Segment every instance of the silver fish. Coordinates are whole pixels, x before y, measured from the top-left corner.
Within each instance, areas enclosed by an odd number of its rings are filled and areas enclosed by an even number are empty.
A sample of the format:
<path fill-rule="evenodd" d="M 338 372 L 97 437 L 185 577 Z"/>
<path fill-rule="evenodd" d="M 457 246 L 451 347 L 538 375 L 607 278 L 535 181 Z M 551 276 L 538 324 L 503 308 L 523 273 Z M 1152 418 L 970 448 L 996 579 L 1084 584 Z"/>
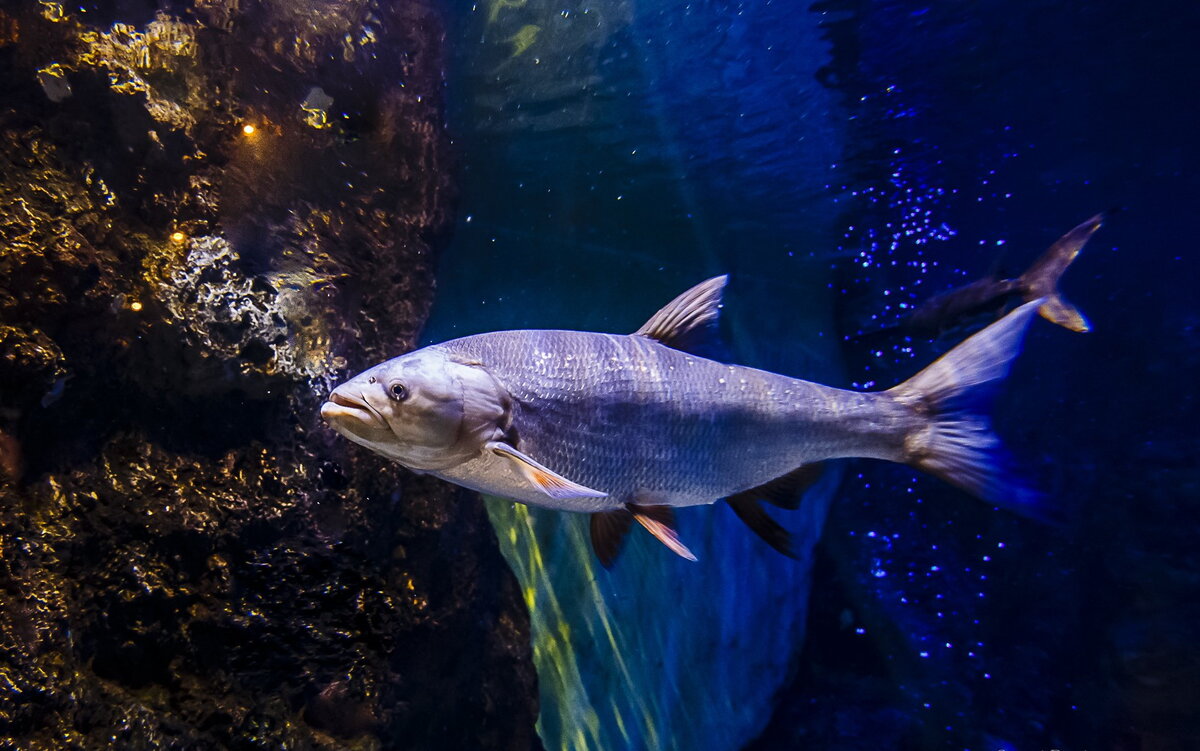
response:
<path fill-rule="evenodd" d="M 1026 304 L 974 335 L 909 380 L 887 391 L 866 393 L 848 391 L 753 368 L 722 363 L 694 354 L 714 335 L 726 276 L 705 281 L 676 298 L 632 335 L 550 330 L 515 330 L 469 336 L 420 349 L 375 366 L 335 388 L 320 410 L 327 423 L 346 438 L 405 466 L 478 491 L 552 509 L 590 513 L 592 543 L 603 564 L 610 566 L 635 519 L 680 556 L 695 559 L 673 530 L 672 509 L 728 500 L 751 528 L 781 552 L 790 553 L 787 533 L 758 506 L 760 499 L 788 508 L 825 459 L 865 457 L 911 464 L 996 504 L 1027 507 L 1032 496 L 1001 470 L 1000 446 L 981 407 L 994 386 L 1005 376 L 1039 300 Z"/>

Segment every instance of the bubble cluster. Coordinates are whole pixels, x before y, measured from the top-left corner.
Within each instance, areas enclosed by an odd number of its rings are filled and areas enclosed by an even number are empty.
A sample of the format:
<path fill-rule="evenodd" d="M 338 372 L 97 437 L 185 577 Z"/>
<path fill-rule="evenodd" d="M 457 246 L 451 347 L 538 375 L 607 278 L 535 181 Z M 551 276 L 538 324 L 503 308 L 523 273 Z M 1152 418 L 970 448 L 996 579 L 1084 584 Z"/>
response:
<path fill-rule="evenodd" d="M 945 719 L 947 734 L 967 725 L 960 700 L 977 682 L 991 681 L 997 671 L 991 663 L 989 608 L 997 571 L 1002 571 L 1013 548 L 977 518 L 956 512 L 959 505 L 976 502 L 936 480 L 882 464 L 861 464 L 848 478 L 843 492 L 850 501 L 844 534 L 869 605 L 893 631 L 889 659 L 908 667 L 904 691 L 916 707 Z M 850 361 L 849 380 L 854 388 L 876 390 L 893 386 L 936 357 L 953 342 L 933 342 L 903 333 L 903 319 L 929 297 L 972 281 L 1008 241 L 1002 236 L 972 237 L 951 218 L 964 215 L 963 206 L 993 206 L 1013 197 L 999 169 L 988 167 L 964 182 L 962 165 L 945 165 L 938 145 L 916 140 L 890 144 L 857 170 L 842 164 L 830 165 L 834 174 L 844 173 L 844 179 L 825 185 L 843 211 L 843 225 L 832 266 L 836 281 L 831 286 L 842 300 L 842 339 Z M 863 106 L 877 108 L 876 116 L 894 120 L 920 117 L 920 108 L 906 104 L 901 89 L 890 84 L 863 98 Z M 996 158 L 1000 164 L 1018 155 L 1016 150 L 1004 149 Z M 869 636 L 869 630 L 859 627 L 855 634 Z"/>

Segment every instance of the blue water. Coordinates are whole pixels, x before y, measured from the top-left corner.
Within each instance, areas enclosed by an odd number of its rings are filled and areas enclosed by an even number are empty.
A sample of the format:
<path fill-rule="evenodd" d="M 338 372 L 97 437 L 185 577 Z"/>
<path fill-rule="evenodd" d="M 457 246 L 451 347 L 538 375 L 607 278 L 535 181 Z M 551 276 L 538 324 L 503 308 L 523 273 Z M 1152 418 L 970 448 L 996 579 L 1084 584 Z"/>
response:
<path fill-rule="evenodd" d="M 711 275 L 732 274 L 725 322 L 738 360 L 762 367 L 825 380 L 840 378 L 833 323 L 832 270 L 823 249 L 833 246 L 835 207 L 822 182 L 839 155 L 835 96 L 813 80 L 824 47 L 817 27 L 782 3 L 739 14 L 734 6 L 708 8 L 630 3 L 553 5 L 461 7 L 454 37 L 472 41 L 459 48 L 450 77 L 451 127 L 461 149 L 463 193 L 455 239 L 439 272 L 439 294 L 426 340 L 504 328 L 570 328 L 629 333 L 680 291 Z M 803 636 L 811 555 L 837 475 L 834 471 L 789 521 L 804 560 L 798 565 L 762 545 L 724 506 L 680 515 L 680 531 L 701 560 L 697 566 L 669 556 L 648 536 L 636 535 L 613 571 L 600 570 L 586 541 L 586 518 L 525 509 L 499 499 L 489 502 L 501 545 L 523 586 L 530 607 L 541 693 L 540 735 L 548 748 L 737 748 L 761 730 L 773 694 L 787 679 Z M 518 55 L 513 38 L 530 25 L 539 27 L 534 43 Z M 770 69 L 808 71 L 802 87 Z M 743 54 L 748 44 L 769 52 L 753 61 Z M 713 13 L 732 19 L 715 36 Z"/>
<path fill-rule="evenodd" d="M 582 520 L 489 501 L 499 538 L 531 605 L 541 692 L 540 733 L 547 748 L 739 748 L 758 740 L 756 748 L 1185 748 L 1200 732 L 1181 697 L 1200 685 L 1194 647 L 1197 564 L 1190 550 L 1197 510 L 1195 378 L 1200 374 L 1200 315 L 1191 220 L 1197 209 L 1196 5 L 1191 3 L 1027 2 L 557 2 L 449 3 L 449 125 L 459 153 L 461 200 L 453 244 L 444 256 L 427 341 L 504 328 L 569 328 L 630 332 L 671 296 L 709 275 L 731 273 L 725 332 L 736 360 L 845 387 L 880 388 L 896 384 L 953 342 L 869 336 L 930 295 L 995 271 L 1016 274 L 1064 231 L 1098 211 L 1118 209 L 1063 279 L 1064 294 L 1091 318 L 1095 331 L 1085 336 L 1037 323 L 997 408 L 997 423 L 1025 472 L 1067 521 L 1058 527 L 1019 519 L 902 467 L 853 462 L 811 494 L 802 513 L 781 518 L 802 540 L 800 562 L 767 551 L 723 506 L 680 513 L 681 533 L 702 556 L 699 566 L 668 559 L 653 543 L 633 545 L 612 572 L 599 571 L 587 554 Z"/>

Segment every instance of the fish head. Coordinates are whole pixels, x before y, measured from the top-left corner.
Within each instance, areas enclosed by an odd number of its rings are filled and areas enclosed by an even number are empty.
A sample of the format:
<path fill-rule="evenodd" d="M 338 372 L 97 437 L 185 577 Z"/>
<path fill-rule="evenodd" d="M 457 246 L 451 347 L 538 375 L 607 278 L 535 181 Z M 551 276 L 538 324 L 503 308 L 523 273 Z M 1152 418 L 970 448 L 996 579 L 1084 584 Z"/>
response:
<path fill-rule="evenodd" d="M 509 395 L 481 364 L 464 362 L 435 347 L 428 347 L 388 361 L 363 372 L 335 388 L 321 408 L 322 418 L 336 431 L 350 440 L 415 470 L 432 471 L 453 467 L 478 455 L 486 443 L 501 436 L 511 421 Z"/>

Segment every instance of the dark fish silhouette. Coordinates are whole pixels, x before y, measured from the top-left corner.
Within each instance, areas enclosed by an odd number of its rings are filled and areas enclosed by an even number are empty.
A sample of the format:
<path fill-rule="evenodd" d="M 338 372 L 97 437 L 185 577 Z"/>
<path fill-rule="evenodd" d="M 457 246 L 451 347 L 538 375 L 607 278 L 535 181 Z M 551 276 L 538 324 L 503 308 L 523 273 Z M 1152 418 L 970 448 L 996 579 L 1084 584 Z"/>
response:
<path fill-rule="evenodd" d="M 1008 279 L 989 276 L 937 295 L 922 303 L 895 326 L 880 331 L 897 328 L 916 335 L 936 336 L 998 318 L 1018 304 L 1042 300 L 1037 312 L 1045 319 L 1076 332 L 1087 332 L 1091 328 L 1082 313 L 1063 298 L 1057 288 L 1059 279 L 1090 238 L 1102 225 L 1104 214 L 1097 214 L 1062 236 L 1018 278 Z"/>
<path fill-rule="evenodd" d="M 999 440 L 989 429 L 984 398 L 1005 376 L 1039 300 L 1025 305 L 962 343 L 903 384 L 879 393 L 852 392 L 752 368 L 716 362 L 693 353 L 717 323 L 725 277 L 716 277 L 681 294 L 632 335 L 550 330 L 503 331 L 471 336 L 419 349 L 371 368 L 337 387 L 320 410 L 325 422 L 348 439 L 416 471 L 428 473 L 472 489 L 547 508 L 591 514 L 592 543 L 603 564 L 610 565 L 635 520 L 681 557 L 695 559 L 673 529 L 673 509 L 728 500 L 741 519 L 778 550 L 789 552 L 788 534 L 758 507 L 759 500 L 787 506 L 795 491 L 812 481 L 820 461 L 842 457 L 869 457 L 910 464 L 994 503 L 1025 508 L 1035 499 L 1006 476 L 999 461 Z"/>

